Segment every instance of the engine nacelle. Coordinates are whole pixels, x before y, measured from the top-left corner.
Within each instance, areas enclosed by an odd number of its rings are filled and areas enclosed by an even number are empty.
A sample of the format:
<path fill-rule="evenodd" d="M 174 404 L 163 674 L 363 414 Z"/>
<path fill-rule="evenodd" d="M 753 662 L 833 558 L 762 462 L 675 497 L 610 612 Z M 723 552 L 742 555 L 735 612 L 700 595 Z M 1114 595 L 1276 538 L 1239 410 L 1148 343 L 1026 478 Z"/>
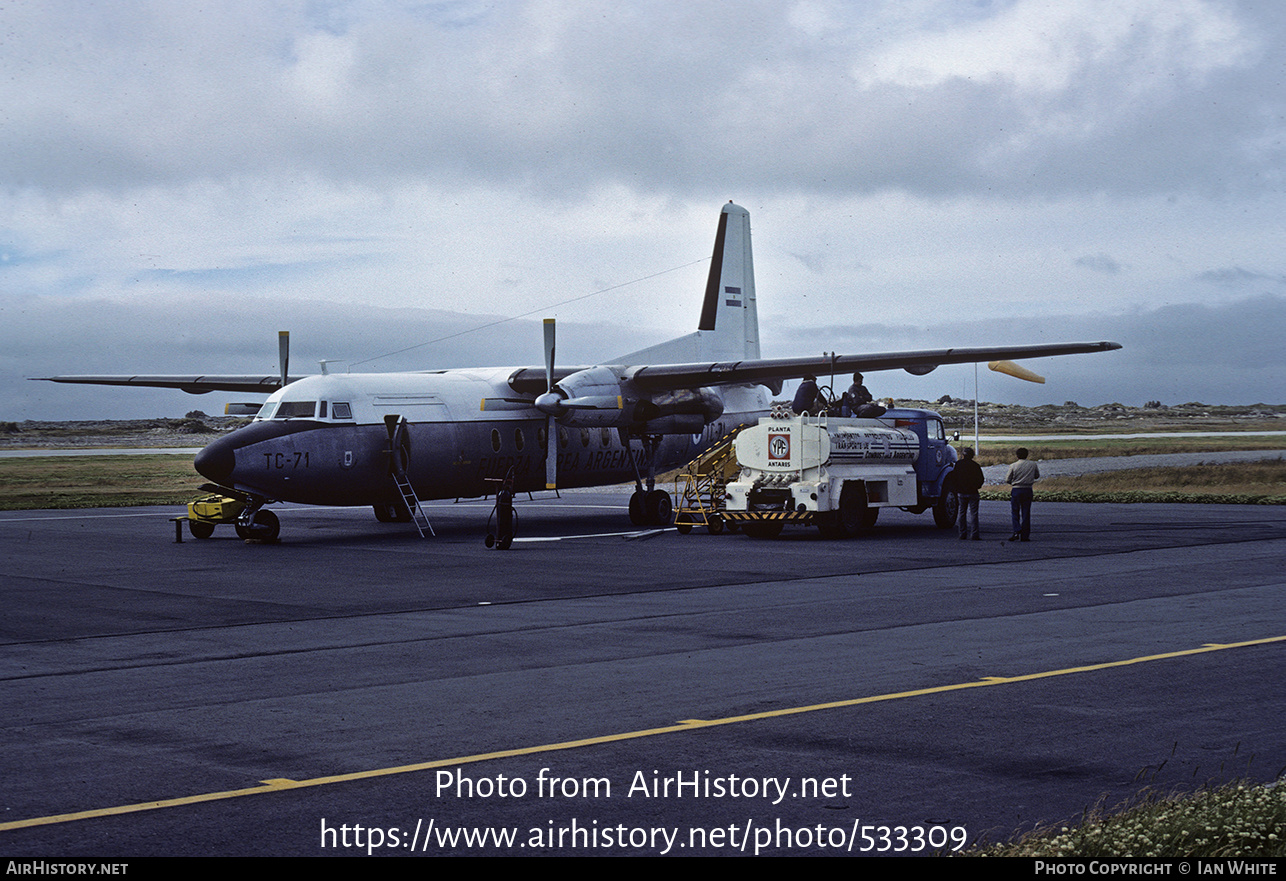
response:
<path fill-rule="evenodd" d="M 639 433 L 650 434 L 698 434 L 723 414 L 724 407 L 722 398 L 713 389 L 707 388 L 677 390 L 637 402 L 634 426 Z"/>
<path fill-rule="evenodd" d="M 611 368 L 600 366 L 577 371 L 555 385 L 552 392 L 539 396 L 534 403 L 538 409 L 556 417 L 559 424 L 570 427 L 605 428 L 627 428 L 637 434 L 697 434 L 723 414 L 723 401 L 717 392 L 710 388 L 680 389 L 648 398 L 630 399 L 617 372 Z"/>

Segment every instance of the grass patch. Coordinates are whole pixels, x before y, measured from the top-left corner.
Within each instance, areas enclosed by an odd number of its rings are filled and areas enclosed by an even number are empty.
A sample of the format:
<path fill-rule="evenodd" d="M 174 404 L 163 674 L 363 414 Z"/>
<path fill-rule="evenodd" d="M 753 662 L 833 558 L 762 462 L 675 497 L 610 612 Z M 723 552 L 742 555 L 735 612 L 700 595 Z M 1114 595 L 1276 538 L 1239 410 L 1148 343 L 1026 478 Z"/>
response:
<path fill-rule="evenodd" d="M 967 856 L 1067 858 L 1109 857 L 1122 858 L 1286 858 L 1286 787 L 1235 782 L 1211 789 L 1203 789 L 1191 794 L 1164 795 L 1148 792 L 1110 812 L 1099 807 L 1087 812 L 1079 826 L 1039 829 L 1009 844 L 991 845 L 969 851 Z"/>
<path fill-rule="evenodd" d="M 199 488 L 205 480 L 193 468 L 191 459 L 187 456 L 158 454 L 129 456 L 45 457 L 0 459 L 0 510 L 101 507 L 171 504 L 185 504 L 201 494 Z"/>
<path fill-rule="evenodd" d="M 1286 461 L 1277 461 L 1131 469 L 1078 476 L 1043 479 L 1036 484 L 1035 496 L 1038 501 L 1113 502 L 1126 503 L 1163 502 L 1239 504 L 1286 504 Z M 982 497 L 992 499 L 1006 499 L 1010 496 L 1006 490 L 985 490 Z"/>
<path fill-rule="evenodd" d="M 1075 458 L 1153 455 L 1172 453 L 1286 449 L 1286 436 L 1265 436 L 1172 438 L 1142 438 L 1112 439 L 1106 436 L 1088 440 L 1066 440 L 1000 444 L 983 442 L 977 455 L 980 465 L 1008 464 L 1014 461 L 1014 452 L 1020 446 L 1026 446 L 1030 451 L 1030 458 L 1037 460 Z M 968 444 L 962 440 L 957 447 Z"/>

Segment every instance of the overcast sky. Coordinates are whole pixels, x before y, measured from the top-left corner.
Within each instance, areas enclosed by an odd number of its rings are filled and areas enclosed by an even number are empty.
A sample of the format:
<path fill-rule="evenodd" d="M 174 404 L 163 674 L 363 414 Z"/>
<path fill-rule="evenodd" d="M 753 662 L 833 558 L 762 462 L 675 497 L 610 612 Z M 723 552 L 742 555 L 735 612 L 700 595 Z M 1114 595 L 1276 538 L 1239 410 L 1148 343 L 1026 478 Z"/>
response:
<path fill-rule="evenodd" d="M 0 420 L 178 415 L 246 397 L 78 388 L 24 380 L 54 373 L 275 372 L 277 329 L 292 330 L 294 372 L 312 371 L 318 358 L 348 361 L 354 371 L 540 362 L 539 317 L 558 317 L 560 361 L 584 365 L 694 330 L 720 206 L 730 198 L 751 211 L 764 356 L 1110 339 L 1127 346 L 1117 353 L 1031 362 L 1050 382 L 1039 387 L 983 371 L 982 398 L 1023 403 L 1282 402 L 1286 368 L 1286 3 L 1221 0 L 899 0 L 860 2 L 325 2 L 42 2 L 0 6 Z M 972 396 L 973 368 L 952 366 L 920 378 L 900 372 L 868 376 L 873 393 L 905 397 Z M 521 319 L 384 358 L 375 357 L 514 315 Z"/>

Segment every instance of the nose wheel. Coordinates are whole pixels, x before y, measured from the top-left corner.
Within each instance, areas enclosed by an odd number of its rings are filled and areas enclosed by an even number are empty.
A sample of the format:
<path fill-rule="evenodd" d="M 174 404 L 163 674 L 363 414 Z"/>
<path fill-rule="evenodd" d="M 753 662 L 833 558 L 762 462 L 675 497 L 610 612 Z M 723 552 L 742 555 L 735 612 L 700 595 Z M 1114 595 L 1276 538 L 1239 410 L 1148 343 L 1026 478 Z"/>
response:
<path fill-rule="evenodd" d="M 249 524 L 243 524 L 239 520 L 235 527 L 237 535 L 243 539 L 265 542 L 272 542 L 277 540 L 280 530 L 280 523 L 278 517 L 271 511 L 264 509 L 259 509 L 254 514 Z"/>

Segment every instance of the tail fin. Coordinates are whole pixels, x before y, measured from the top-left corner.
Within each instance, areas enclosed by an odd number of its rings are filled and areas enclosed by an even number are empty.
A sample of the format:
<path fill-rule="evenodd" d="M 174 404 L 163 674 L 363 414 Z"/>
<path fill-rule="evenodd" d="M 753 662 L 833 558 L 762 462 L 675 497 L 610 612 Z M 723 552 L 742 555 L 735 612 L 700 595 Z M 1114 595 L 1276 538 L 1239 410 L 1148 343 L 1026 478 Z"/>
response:
<path fill-rule="evenodd" d="M 614 359 L 614 363 L 629 365 L 656 363 L 687 363 L 713 361 L 735 361 L 760 358 L 760 354 L 749 215 L 746 209 L 729 202 L 722 208 L 698 330 L 694 333 Z"/>
<path fill-rule="evenodd" d="M 749 212 L 745 209 L 730 202 L 722 209 L 698 331 L 702 338 L 703 360 L 758 359 L 760 355 Z"/>

